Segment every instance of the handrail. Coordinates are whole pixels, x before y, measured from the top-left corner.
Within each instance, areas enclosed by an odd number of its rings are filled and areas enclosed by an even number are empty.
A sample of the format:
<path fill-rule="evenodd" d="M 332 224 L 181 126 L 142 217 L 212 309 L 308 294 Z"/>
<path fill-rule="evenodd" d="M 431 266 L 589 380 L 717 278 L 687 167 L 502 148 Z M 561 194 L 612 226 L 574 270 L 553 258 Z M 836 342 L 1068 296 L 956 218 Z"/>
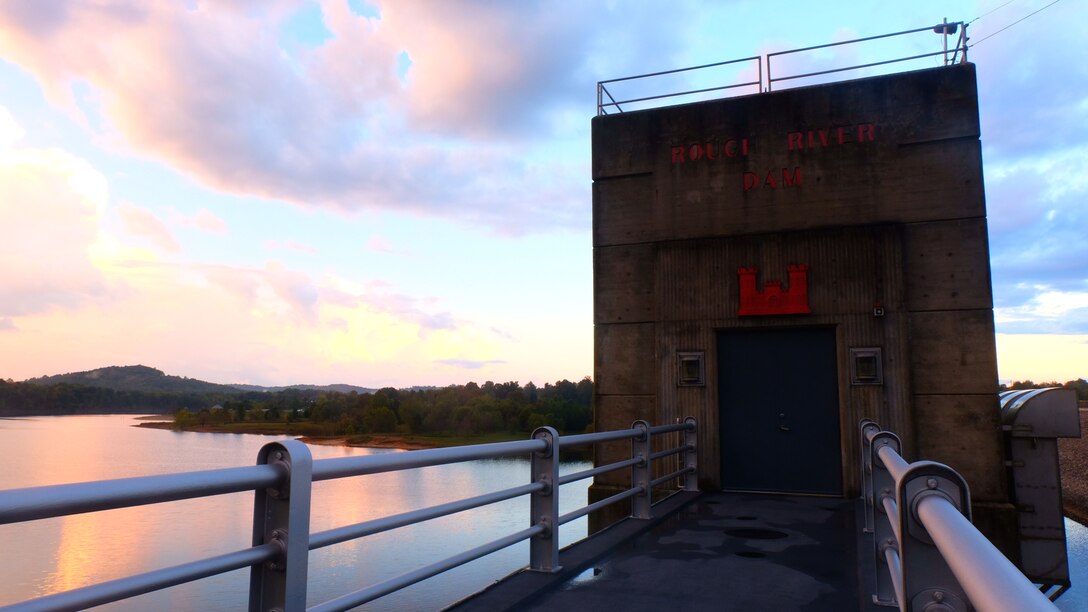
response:
<path fill-rule="evenodd" d="M 871 419 L 860 422 L 863 488 L 866 517 L 864 532 L 871 533 L 876 570 L 874 603 L 897 607 L 904 612 L 943 603 L 939 609 L 960 610 L 970 606 L 985 612 L 1025 612 L 1058 610 L 1053 603 L 971 523 L 970 493 L 966 481 L 950 467 L 931 461 L 908 462 L 902 457 L 900 441 L 895 434 L 882 430 Z"/>
<path fill-rule="evenodd" d="M 606 115 L 613 111 L 620 113 L 624 112 L 622 105 L 755 86 L 757 93 L 773 91 L 773 83 L 834 73 L 873 67 L 943 55 L 945 65 L 966 62 L 968 49 L 967 22 L 948 22 L 946 18 L 942 23 L 909 30 L 777 52 L 720 62 L 599 81 L 597 85 L 597 116 Z M 780 77 L 772 78 L 772 59 L 781 56 L 858 43 L 918 33 L 928 31 L 943 35 L 943 50 L 886 60 Z M 612 84 L 704 70 L 750 61 L 756 61 L 757 80 L 653 95 L 647 95 L 617 101 L 607 86 Z M 953 46 L 949 48 L 949 35 L 960 34 Z"/>
<path fill-rule="evenodd" d="M 202 471 L 27 488 L 16 490 L 0 491 L 0 525 L 68 515 L 224 494 L 275 486 L 285 475 L 271 464 L 245 467 Z"/>
<path fill-rule="evenodd" d="M 1 608 L 5 610 L 34 611 L 80 609 L 112 602 L 250 566 L 250 609 L 294 611 L 305 609 L 308 551 L 527 495 L 531 498 L 531 523 L 528 528 L 323 603 L 310 610 L 347 610 L 521 541 L 531 540 L 529 569 L 547 572 L 558 570 L 558 533 L 560 525 L 632 497 L 633 518 L 649 518 L 654 488 L 679 478 L 683 490 L 696 490 L 696 420 L 690 416 L 682 422 L 654 427 L 637 420 L 630 429 L 564 436 L 548 426 L 535 430 L 529 440 L 312 461 L 307 445 L 293 439 L 264 445 L 258 455 L 258 465 L 253 466 L 0 491 L 0 525 L 111 509 L 175 501 L 250 490 L 255 491 L 253 547 L 37 598 Z M 530 483 L 315 533 L 309 533 L 310 493 L 313 482 L 490 458 L 527 455 L 531 457 Z M 562 485 L 625 468 L 632 468 L 631 489 L 559 516 L 557 489 Z M 562 476 L 558 475 L 560 448 L 632 440 L 632 458 Z M 650 480 L 652 461 L 679 454 L 682 467 L 664 476 Z M 650 453 L 651 442 L 657 434 L 683 433 L 677 447 Z"/>
<path fill-rule="evenodd" d="M 660 76 L 701 70 L 743 62 L 748 62 L 762 59 L 759 55 L 751 57 L 712 63 L 703 65 L 643 74 L 606 80 L 598 82 L 598 115 L 608 114 L 607 108 L 614 108 L 619 112 L 623 112 L 621 105 L 652 100 L 690 95 L 715 91 L 755 85 L 758 91 L 762 84 L 762 62 L 757 61 L 756 67 L 758 76 L 758 80 L 721 86 L 691 90 L 682 92 L 648 96 L 617 101 L 607 89 L 606 84 L 651 78 Z M 610 102 L 605 103 L 602 96 L 607 96 Z"/>
<path fill-rule="evenodd" d="M 766 57 L 767 69 L 767 91 L 771 91 L 775 82 L 789 80 L 866 68 L 941 55 L 945 56 L 945 65 L 955 62 L 949 62 L 947 40 L 949 35 L 962 28 L 962 49 L 958 43 L 952 51 L 957 54 L 961 49 L 964 55 L 962 61 L 966 61 L 967 48 L 966 43 L 966 30 L 967 24 L 963 22 L 949 22 L 945 22 L 936 26 L 929 26 L 898 32 L 849 40 L 772 53 L 768 53 Z M 888 38 L 918 33 L 925 31 L 931 31 L 943 35 L 944 45 L 944 50 L 881 61 L 817 71 L 777 78 L 772 78 L 772 58 L 780 56 Z"/>

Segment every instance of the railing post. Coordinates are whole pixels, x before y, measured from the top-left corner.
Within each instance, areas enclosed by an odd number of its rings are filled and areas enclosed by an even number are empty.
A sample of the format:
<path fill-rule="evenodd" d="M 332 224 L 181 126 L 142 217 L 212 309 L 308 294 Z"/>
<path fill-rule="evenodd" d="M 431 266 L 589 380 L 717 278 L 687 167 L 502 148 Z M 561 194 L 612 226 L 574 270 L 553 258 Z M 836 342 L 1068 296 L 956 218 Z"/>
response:
<path fill-rule="evenodd" d="M 557 441 L 558 433 L 553 427 L 540 427 L 533 431 L 532 438 L 544 440 L 547 444 L 546 449 L 533 453 L 531 459 L 531 481 L 543 484 L 544 488 L 531 494 L 530 526 L 539 524 L 545 528 L 544 532 L 532 537 L 530 541 L 530 569 L 534 571 L 552 573 L 560 571 L 559 559 L 558 532 L 559 526 L 558 483 L 559 457 Z"/>
<path fill-rule="evenodd" d="M 862 466 L 861 464 L 862 496 L 864 502 L 865 522 L 863 533 L 873 533 L 874 519 L 872 469 L 870 446 L 871 437 L 880 431 L 880 426 L 870 419 L 863 419 L 860 423 L 860 442 Z"/>
<path fill-rule="evenodd" d="M 683 490 L 688 491 L 698 491 L 697 454 L 697 423 L 694 417 L 689 416 L 685 418 L 684 423 L 689 426 L 684 432 L 684 445 L 688 448 L 684 455 L 684 467 L 688 470 L 685 474 L 683 482 Z"/>
<path fill-rule="evenodd" d="M 873 602 L 882 606 L 895 607 L 899 605 L 896 598 L 894 582 L 891 573 L 895 570 L 889 566 L 884 551 L 890 547 L 898 549 L 894 528 L 890 521 L 898 521 L 897 517 L 887 517 L 882 500 L 886 496 L 894 499 L 896 494 L 895 479 L 877 455 L 880 448 L 887 446 L 892 448 L 897 454 L 901 454 L 901 444 L 898 436 L 890 432 L 880 431 L 870 438 L 869 453 L 869 463 L 871 467 L 872 487 L 870 494 L 872 498 L 872 506 L 875 510 L 874 517 L 873 539 L 876 574 L 876 592 L 873 597 Z M 883 521 L 879 515 L 885 515 Z"/>
<path fill-rule="evenodd" d="M 652 480 L 651 442 L 650 425 L 644 420 L 637 420 L 632 425 L 632 429 L 641 429 L 642 433 L 638 438 L 632 438 L 632 459 L 640 459 L 641 461 L 632 467 L 632 488 L 641 486 L 642 492 L 632 497 L 632 518 L 647 519 L 651 518 L 652 494 L 651 480 Z"/>
<path fill-rule="evenodd" d="M 918 516 L 918 505 L 925 497 L 934 495 L 943 497 L 970 521 L 971 515 L 969 490 L 966 482 L 956 471 L 942 464 L 929 461 L 919 461 L 912 464 L 899 481 L 896 493 L 899 512 L 900 536 L 899 549 L 903 575 L 903 590 L 906 601 L 901 603 L 901 609 L 910 610 L 936 609 L 963 612 L 969 609 L 968 597 Z"/>
<path fill-rule="evenodd" d="M 285 474 L 278 487 L 255 490 L 253 546 L 274 543 L 282 550 L 277 558 L 266 563 L 253 566 L 251 570 L 249 608 L 251 612 L 276 610 L 292 612 L 305 610 L 306 598 L 312 468 L 312 456 L 306 444 L 296 440 L 288 440 L 264 445 L 259 453 L 257 463 L 278 466 Z"/>

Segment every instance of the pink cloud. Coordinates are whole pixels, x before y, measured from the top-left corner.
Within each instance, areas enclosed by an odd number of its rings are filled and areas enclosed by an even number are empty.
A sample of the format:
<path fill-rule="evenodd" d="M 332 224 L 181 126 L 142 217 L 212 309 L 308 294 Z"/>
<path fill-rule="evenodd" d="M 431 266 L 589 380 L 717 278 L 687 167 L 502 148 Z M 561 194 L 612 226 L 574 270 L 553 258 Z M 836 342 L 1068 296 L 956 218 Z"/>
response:
<path fill-rule="evenodd" d="M 195 223 L 196 227 L 206 232 L 216 234 L 224 234 L 228 233 L 228 227 L 225 221 L 224 221 L 213 213 L 206 209 L 201 209 L 196 213 Z"/>
<path fill-rule="evenodd" d="M 177 241 L 164 222 L 157 217 L 149 210 L 126 203 L 118 207 L 117 212 L 125 229 L 129 234 L 148 239 L 159 248 L 165 251 L 176 253 L 181 251 L 181 246 Z"/>
<path fill-rule="evenodd" d="M 391 253 L 395 252 L 393 246 L 384 238 L 378 235 L 372 235 L 366 245 L 366 249 L 374 252 Z"/>
<path fill-rule="evenodd" d="M 515 233 L 558 225 L 583 226 L 588 220 L 588 186 L 584 161 L 560 166 L 553 172 L 538 172 L 532 158 L 544 154 L 524 145 L 552 128 L 555 113 L 583 106 L 595 76 L 586 64 L 594 40 L 615 44 L 616 34 L 593 36 L 602 23 L 611 23 L 605 7 L 508 3 L 471 6 L 416 0 L 379 3 L 381 19 L 359 17 L 341 0 L 322 2 L 323 19 L 333 38 L 314 48 L 286 49 L 277 37 L 278 27 L 298 6 L 290 2 L 202 3 L 188 9 L 184 3 L 130 1 L 105 4 L 12 1 L 0 4 L 0 55 L 36 74 L 51 101 L 82 117 L 73 88 L 94 99 L 95 124 L 137 152 L 166 162 L 215 189 L 290 201 L 305 206 L 388 209 L 450 217 Z M 406 82 L 397 75 L 397 57 L 406 51 L 413 62 Z M 640 9 L 626 19 L 663 19 L 654 10 Z M 639 53 L 624 53 L 622 61 L 634 61 Z M 665 51 L 664 40 L 652 52 Z"/>
<path fill-rule="evenodd" d="M 107 197 L 105 179 L 86 162 L 60 151 L 12 148 L 0 152 L 0 224 L 4 237 L 0 242 L 0 317 L 29 315 L 57 308 L 74 308 L 107 294 L 107 286 L 102 276 L 89 260 L 89 250 L 98 238 L 100 210 L 105 206 Z"/>

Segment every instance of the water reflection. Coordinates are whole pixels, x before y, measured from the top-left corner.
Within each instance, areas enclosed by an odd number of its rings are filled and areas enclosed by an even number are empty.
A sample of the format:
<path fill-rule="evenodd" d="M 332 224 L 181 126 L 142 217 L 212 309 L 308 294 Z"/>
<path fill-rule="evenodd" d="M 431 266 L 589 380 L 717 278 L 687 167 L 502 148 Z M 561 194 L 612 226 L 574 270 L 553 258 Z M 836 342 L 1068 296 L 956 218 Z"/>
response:
<path fill-rule="evenodd" d="M 0 526 L 0 541 L 6 542 L 0 555 L 0 605 L 241 549 L 250 546 L 253 493 L 242 493 Z M 0 489 L 239 466 L 255 463 L 260 447 L 276 438 L 263 436 L 186 433 L 132 428 L 132 416 L 79 416 L 0 421 L 0 446 L 9 450 L 11 459 Z M 311 552 L 309 605 L 330 599 L 527 527 L 528 499 L 515 500 Z M 530 479 L 527 460 L 491 460 L 322 482 L 314 484 L 311 533 L 526 483 Z M 525 542 L 368 605 L 369 610 L 436 609 L 460 599 L 528 563 L 528 546 Z M 106 606 L 113 610 L 245 610 L 248 593 L 248 570 L 241 570 Z M 561 512 L 586 504 L 586 481 L 561 488 Z M 314 459 L 400 451 L 313 446 Z M 585 519 L 564 526 L 560 536 L 563 545 L 585 536 Z M 565 466 L 563 471 L 586 469 L 584 463 Z"/>
<path fill-rule="evenodd" d="M 0 526 L 0 605 L 249 547 L 254 496 L 241 493 L 214 497 Z M 130 415 L 0 420 L 0 446 L 9 458 L 0 485 L 4 489 L 254 464 L 260 447 L 276 438 L 261 436 L 183 433 L 133 428 Z M 336 597 L 528 526 L 528 499 L 519 499 L 311 552 L 309 606 Z M 315 483 L 311 531 L 321 531 L 383 516 L 521 484 L 529 480 L 527 460 L 490 460 Z M 366 606 L 368 610 L 437 609 L 468 595 L 526 564 L 529 544 L 521 543 Z M 239 610 L 247 608 L 248 570 L 241 570 L 106 606 L 111 610 Z M 1061 611 L 1088 610 L 1088 528 L 1067 520 L 1073 588 L 1057 602 Z M 315 459 L 395 452 L 389 450 L 312 446 Z M 585 504 L 586 481 L 561 488 L 561 513 Z M 562 527 L 561 546 L 585 536 L 585 518 Z M 564 465 L 564 473 L 588 468 L 588 463 Z"/>
<path fill-rule="evenodd" d="M 1082 612 L 1088 609 L 1088 527 L 1066 518 L 1065 522 L 1069 563 L 1069 574 L 1073 587 L 1060 597 L 1056 604 L 1059 609 L 1066 612 Z"/>

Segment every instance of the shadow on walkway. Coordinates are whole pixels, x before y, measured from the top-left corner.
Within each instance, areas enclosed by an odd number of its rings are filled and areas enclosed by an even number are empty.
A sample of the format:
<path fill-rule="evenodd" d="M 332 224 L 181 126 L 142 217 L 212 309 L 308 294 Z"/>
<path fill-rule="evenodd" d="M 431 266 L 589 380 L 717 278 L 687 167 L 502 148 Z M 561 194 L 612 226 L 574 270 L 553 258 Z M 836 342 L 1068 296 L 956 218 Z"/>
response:
<path fill-rule="evenodd" d="M 654 507 L 659 518 L 649 522 L 629 519 L 561 552 L 562 572 L 552 575 L 522 571 L 452 608 L 456 610 L 666 610 L 670 609 L 763 611 L 767 612 L 868 610 L 872 607 L 859 588 L 859 559 L 854 500 L 798 496 L 723 493 L 679 494 Z"/>

